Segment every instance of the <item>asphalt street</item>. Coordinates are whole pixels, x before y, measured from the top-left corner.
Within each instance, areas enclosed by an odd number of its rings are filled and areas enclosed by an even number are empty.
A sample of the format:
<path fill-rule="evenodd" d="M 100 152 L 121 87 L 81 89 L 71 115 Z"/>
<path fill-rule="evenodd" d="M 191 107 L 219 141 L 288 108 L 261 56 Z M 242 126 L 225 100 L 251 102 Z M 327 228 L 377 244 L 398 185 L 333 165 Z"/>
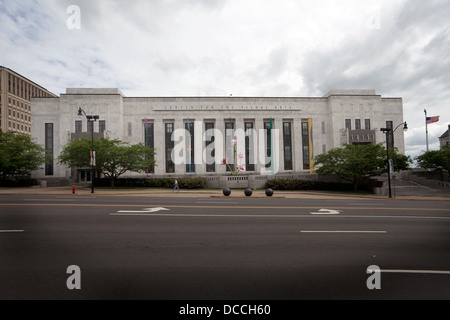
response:
<path fill-rule="evenodd" d="M 374 299 L 450 299 L 450 202 L 376 199 L 310 199 L 198 197 L 155 197 L 43 195 L 0 195 L 0 299 L 82 299 L 221 300 Z M 367 282 L 372 273 L 367 271 L 370 266 L 380 267 L 380 288 L 368 289 Z M 80 289 L 68 289 L 67 282 L 72 273 L 67 271 L 69 266 L 78 266 Z"/>

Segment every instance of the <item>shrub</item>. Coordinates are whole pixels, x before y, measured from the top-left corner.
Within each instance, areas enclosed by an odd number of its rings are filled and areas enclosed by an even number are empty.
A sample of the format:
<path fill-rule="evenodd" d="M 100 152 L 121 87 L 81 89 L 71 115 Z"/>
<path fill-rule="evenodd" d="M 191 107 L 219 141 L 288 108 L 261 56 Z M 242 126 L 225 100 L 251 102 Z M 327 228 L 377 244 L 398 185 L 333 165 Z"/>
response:
<path fill-rule="evenodd" d="M 26 178 L 19 178 L 17 179 L 0 179 L 0 187 L 27 187 L 31 186 L 38 185 L 38 181 L 36 179 Z"/>
<path fill-rule="evenodd" d="M 173 188 L 175 178 L 119 178 L 115 180 L 115 187 L 129 187 L 131 188 L 138 187 L 169 188 Z M 199 177 L 180 177 L 182 178 L 177 178 L 179 187 L 183 189 L 201 189 L 206 187 L 206 179 Z M 95 180 L 95 184 L 100 187 L 108 187 L 112 184 L 110 178 L 101 178 Z"/>
<path fill-rule="evenodd" d="M 349 183 L 344 183 L 328 182 L 307 180 L 275 179 L 273 180 L 268 180 L 266 184 L 266 188 L 270 188 L 274 190 L 308 190 L 331 191 L 353 191 L 353 185 Z M 373 192 L 373 187 L 379 186 L 377 184 L 371 183 L 368 181 L 364 181 L 359 187 L 360 190 L 364 190 Z"/>

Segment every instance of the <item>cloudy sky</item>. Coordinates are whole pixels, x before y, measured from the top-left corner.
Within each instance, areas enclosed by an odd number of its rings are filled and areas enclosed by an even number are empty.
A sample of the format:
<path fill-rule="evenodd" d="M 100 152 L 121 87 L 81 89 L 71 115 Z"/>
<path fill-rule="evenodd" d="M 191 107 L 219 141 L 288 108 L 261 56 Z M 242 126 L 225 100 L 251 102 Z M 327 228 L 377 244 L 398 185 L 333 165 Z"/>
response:
<path fill-rule="evenodd" d="M 410 128 L 406 134 L 407 154 L 415 156 L 426 150 L 424 108 L 430 116 L 440 116 L 440 121 L 429 126 L 430 149 L 438 149 L 438 137 L 447 130 L 450 119 L 450 1 L 446 0 L 340 0 L 94 0 L 0 0 L 0 64 L 29 78 L 56 94 L 64 93 L 67 87 L 118 87 L 127 96 L 295 96 L 322 96 L 332 89 L 376 89 L 377 93 L 387 97 L 402 97 L 404 102 L 404 116 Z"/>

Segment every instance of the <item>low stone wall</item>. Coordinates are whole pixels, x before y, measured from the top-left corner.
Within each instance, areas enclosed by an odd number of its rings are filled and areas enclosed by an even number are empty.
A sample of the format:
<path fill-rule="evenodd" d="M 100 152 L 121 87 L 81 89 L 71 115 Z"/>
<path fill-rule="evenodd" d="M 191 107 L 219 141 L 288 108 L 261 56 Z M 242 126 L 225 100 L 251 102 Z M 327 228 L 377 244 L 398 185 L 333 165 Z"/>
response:
<path fill-rule="evenodd" d="M 325 175 L 298 173 L 300 174 L 290 174 L 268 175 L 248 175 L 226 176 L 222 176 L 206 177 L 207 187 L 214 188 L 248 188 L 257 189 L 264 188 L 268 180 L 277 179 L 306 180 L 315 181 L 329 182 L 348 183 L 335 175 Z"/>

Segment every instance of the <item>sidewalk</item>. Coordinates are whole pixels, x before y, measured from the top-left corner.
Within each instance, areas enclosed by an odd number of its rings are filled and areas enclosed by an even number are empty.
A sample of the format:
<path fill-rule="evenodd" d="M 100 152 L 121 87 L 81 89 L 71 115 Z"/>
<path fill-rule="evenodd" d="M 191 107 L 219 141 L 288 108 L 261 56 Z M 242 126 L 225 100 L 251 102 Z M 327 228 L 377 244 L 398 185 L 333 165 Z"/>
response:
<path fill-rule="evenodd" d="M 95 189 L 92 195 L 91 189 L 78 187 L 75 194 L 73 195 L 71 186 L 53 187 L 41 188 L 37 187 L 21 188 L 0 188 L 0 195 L 43 195 L 87 196 L 129 196 L 152 197 L 172 197 L 195 198 L 202 197 L 206 198 L 210 197 L 233 198 L 268 198 L 265 194 L 265 190 L 254 190 L 252 196 L 248 197 L 244 196 L 244 190 L 232 190 L 230 197 L 225 197 L 220 189 L 206 189 L 192 190 L 182 189 L 181 192 L 176 191 L 172 193 L 172 189 Z M 270 198 L 324 199 L 364 199 L 373 200 L 390 199 L 386 196 L 370 195 L 332 192 L 312 191 L 274 191 L 274 195 Z M 395 199 L 402 200 L 421 200 L 450 201 L 450 197 L 436 196 L 403 195 L 401 196 L 396 196 Z"/>

